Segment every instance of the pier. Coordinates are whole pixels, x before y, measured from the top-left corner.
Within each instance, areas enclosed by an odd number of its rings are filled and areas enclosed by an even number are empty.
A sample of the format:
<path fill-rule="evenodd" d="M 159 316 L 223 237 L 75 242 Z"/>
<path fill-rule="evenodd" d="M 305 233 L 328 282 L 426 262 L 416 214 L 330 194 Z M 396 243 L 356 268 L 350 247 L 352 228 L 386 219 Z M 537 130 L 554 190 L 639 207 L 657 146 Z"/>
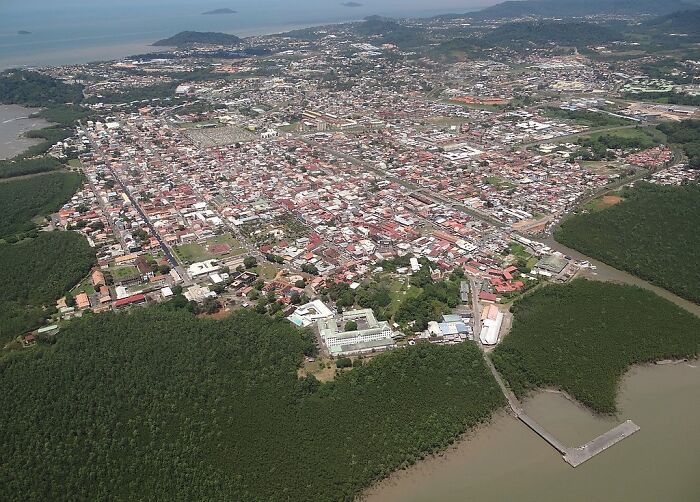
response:
<path fill-rule="evenodd" d="M 580 447 L 568 450 L 563 459 L 573 467 L 576 467 L 620 441 L 640 430 L 640 427 L 629 420 L 628 420 Z"/>
<path fill-rule="evenodd" d="M 525 413 L 518 400 L 505 383 L 486 353 L 484 351 L 483 355 L 487 365 L 491 371 L 508 402 L 509 406 L 517 418 L 562 455 L 564 461 L 573 467 L 577 467 L 598 454 L 640 430 L 639 426 L 628 420 L 585 444 L 571 449 L 565 445 L 532 418 Z"/>

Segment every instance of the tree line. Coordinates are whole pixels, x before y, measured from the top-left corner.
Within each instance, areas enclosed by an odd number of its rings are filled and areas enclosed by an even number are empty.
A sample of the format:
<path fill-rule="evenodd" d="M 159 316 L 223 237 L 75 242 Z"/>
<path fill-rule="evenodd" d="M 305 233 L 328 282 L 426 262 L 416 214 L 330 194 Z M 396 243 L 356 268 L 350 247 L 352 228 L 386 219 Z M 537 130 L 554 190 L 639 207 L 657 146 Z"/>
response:
<path fill-rule="evenodd" d="M 611 413 L 616 410 L 616 398 L 620 379 L 631 365 L 667 359 L 697 358 L 700 336 L 700 319 L 664 299 L 638 287 L 578 279 L 566 285 L 550 285 L 520 299 L 513 305 L 514 321 L 512 330 L 493 353 L 493 362 L 515 394 L 521 397 L 536 388 L 553 387 L 562 389 L 596 412 Z"/>
<path fill-rule="evenodd" d="M 634 188 L 622 192 L 625 200 L 621 203 L 601 211 L 573 215 L 564 220 L 553 236 L 557 241 L 617 268 L 625 270 L 696 303 L 700 303 L 700 275 L 694 269 L 700 261 L 700 234 L 697 230 L 697 223 L 700 219 L 700 185 L 693 183 L 677 187 L 665 187 L 647 183 L 637 183 Z"/>

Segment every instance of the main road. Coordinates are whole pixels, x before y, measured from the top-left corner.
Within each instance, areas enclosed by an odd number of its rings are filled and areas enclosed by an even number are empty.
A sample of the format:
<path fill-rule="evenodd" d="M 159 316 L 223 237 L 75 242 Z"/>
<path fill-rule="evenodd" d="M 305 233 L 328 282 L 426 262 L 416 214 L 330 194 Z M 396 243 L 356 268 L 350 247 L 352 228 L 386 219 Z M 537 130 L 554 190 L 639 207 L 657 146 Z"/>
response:
<path fill-rule="evenodd" d="M 107 155 L 103 154 L 103 158 L 105 165 L 124 192 L 133 206 L 139 214 L 148 227 L 151 233 L 157 240 L 164 255 L 173 268 L 178 267 L 178 262 L 165 242 L 164 242 L 159 233 L 141 207 L 127 186 L 113 168 L 110 160 Z M 82 123 L 80 128 L 88 137 L 94 151 L 101 152 L 101 150 L 90 133 L 82 129 Z"/>

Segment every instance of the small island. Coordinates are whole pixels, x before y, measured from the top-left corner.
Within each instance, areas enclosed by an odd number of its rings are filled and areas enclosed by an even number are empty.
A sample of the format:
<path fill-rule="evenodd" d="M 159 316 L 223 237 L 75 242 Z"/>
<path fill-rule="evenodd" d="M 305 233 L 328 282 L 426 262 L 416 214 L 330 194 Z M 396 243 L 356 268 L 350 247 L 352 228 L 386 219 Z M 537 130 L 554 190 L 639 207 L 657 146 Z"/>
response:
<path fill-rule="evenodd" d="M 30 35 L 31 33 L 30 31 L 22 30 L 18 30 L 17 33 L 19 35 Z"/>
<path fill-rule="evenodd" d="M 346 2 L 342 2 L 341 5 L 347 7 L 355 8 L 356 7 L 361 7 L 364 5 L 363 4 L 358 2 L 352 1 L 348 1 Z"/>
<path fill-rule="evenodd" d="M 218 15 L 233 14 L 237 13 L 237 11 L 229 8 L 219 8 L 213 10 L 207 11 L 202 13 L 202 15 Z"/>
<path fill-rule="evenodd" d="M 155 46 L 178 47 L 186 47 L 195 44 L 224 45 L 229 46 L 241 44 L 241 39 L 234 35 L 216 32 L 207 32 L 183 31 L 169 38 L 160 40 L 151 45 Z"/>

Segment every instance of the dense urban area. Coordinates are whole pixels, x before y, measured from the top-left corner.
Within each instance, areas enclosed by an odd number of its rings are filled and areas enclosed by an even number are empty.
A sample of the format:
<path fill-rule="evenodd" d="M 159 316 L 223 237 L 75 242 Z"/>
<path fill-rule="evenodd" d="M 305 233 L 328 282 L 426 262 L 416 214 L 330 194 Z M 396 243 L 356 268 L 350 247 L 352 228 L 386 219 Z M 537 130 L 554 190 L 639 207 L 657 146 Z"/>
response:
<path fill-rule="evenodd" d="M 154 44 L 153 52 L 108 62 L 4 71 L 0 76 L 0 102 L 31 107 L 52 125 L 27 133 L 36 142 L 21 154 L 0 161 L 0 373 L 4 390 L 0 398 L 0 483 L 8 500 L 173 498 L 247 500 L 353 500 L 374 482 L 444 448 L 506 406 L 542 437 L 518 403 L 536 388 L 558 388 L 597 413 L 615 413 L 619 381 L 632 364 L 698 357 L 700 233 L 700 10 L 667 11 L 635 11 L 595 15 L 562 13 L 558 21 L 508 11 L 510 2 L 478 14 L 402 20 L 380 18 L 243 39 L 222 33 L 185 32 Z M 627 272 L 637 282 L 607 281 L 603 267 Z"/>

